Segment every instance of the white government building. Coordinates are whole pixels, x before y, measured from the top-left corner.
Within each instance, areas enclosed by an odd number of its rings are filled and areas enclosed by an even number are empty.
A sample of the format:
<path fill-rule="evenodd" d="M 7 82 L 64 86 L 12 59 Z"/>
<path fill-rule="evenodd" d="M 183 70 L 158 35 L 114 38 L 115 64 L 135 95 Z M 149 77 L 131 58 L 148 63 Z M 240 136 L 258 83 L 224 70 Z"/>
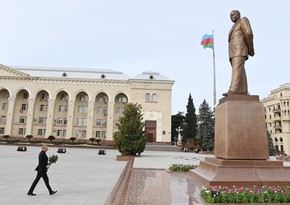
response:
<path fill-rule="evenodd" d="M 6 66 L 0 64 L 0 137 L 4 135 L 9 135 L 12 137 L 24 137 L 27 135 L 33 135 L 33 138 L 46 138 L 50 135 L 54 136 L 58 139 L 68 139 L 73 136 L 79 139 L 87 139 L 94 137 L 108 140 L 109 141 L 113 140 L 113 135 L 118 129 L 119 118 L 123 113 L 125 104 L 129 102 L 141 104 L 146 133 L 148 142 L 171 142 L 171 117 L 172 87 L 175 82 L 156 72 L 145 72 L 132 78 L 120 72 L 104 69 L 99 69 L 34 67 L 24 67 Z"/>
<path fill-rule="evenodd" d="M 271 91 L 271 93 L 268 97 L 261 100 L 261 102 L 264 106 L 265 112 L 265 116 L 267 129 L 271 134 L 273 141 L 274 145 L 276 149 L 290 155 L 290 82 L 282 85 L 278 88 Z"/>

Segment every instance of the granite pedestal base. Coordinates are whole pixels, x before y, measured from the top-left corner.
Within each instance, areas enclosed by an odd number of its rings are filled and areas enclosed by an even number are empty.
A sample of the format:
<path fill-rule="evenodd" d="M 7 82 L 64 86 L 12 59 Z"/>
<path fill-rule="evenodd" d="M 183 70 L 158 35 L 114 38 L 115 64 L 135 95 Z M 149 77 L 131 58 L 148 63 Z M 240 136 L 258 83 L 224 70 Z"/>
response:
<path fill-rule="evenodd" d="M 216 107 L 215 116 L 215 139 L 214 154 L 217 158 L 206 158 L 205 161 L 201 161 L 199 167 L 192 171 L 192 175 L 203 185 L 216 186 L 243 186 L 247 187 L 268 185 L 267 186 L 290 186 L 290 167 L 284 167 L 282 161 L 270 161 L 268 154 L 268 146 L 263 105 L 259 101 L 259 96 L 237 95 L 231 95 L 220 100 L 220 104 Z"/>
<path fill-rule="evenodd" d="M 282 161 L 260 160 L 230 160 L 214 158 L 205 158 L 205 161 L 201 161 L 200 165 L 195 169 L 191 173 L 193 177 L 199 181 L 202 185 L 209 186 L 238 186 L 251 187 L 255 186 L 259 187 L 264 186 L 290 186 L 290 167 L 284 167 Z"/>

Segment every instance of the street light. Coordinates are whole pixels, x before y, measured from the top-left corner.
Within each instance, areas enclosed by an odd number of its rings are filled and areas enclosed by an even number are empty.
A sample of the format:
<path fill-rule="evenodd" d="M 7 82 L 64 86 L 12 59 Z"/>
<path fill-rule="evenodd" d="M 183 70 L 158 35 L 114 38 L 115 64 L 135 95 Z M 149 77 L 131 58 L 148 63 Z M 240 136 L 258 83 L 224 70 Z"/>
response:
<path fill-rule="evenodd" d="M 199 128 L 200 134 L 200 147 L 202 151 L 203 134 L 203 125 L 204 121 L 198 121 Z"/>
<path fill-rule="evenodd" d="M 182 139 L 181 132 L 182 131 L 184 130 L 179 127 L 175 130 L 178 132 L 178 137 L 177 146 L 183 145 L 182 144 L 182 143 L 181 139 L 182 141 L 181 137 Z"/>

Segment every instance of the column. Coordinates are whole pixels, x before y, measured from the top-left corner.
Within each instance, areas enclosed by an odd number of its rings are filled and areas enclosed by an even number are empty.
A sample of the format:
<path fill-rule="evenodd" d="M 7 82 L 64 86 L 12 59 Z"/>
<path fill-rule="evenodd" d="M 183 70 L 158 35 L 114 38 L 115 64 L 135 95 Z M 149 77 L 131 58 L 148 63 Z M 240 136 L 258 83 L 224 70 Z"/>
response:
<path fill-rule="evenodd" d="M 46 132 L 46 136 L 48 137 L 50 135 L 55 135 L 55 133 L 53 133 L 54 116 L 55 104 L 55 100 L 49 100 L 48 103 L 47 117 Z"/>
<path fill-rule="evenodd" d="M 88 104 L 87 122 L 86 135 L 86 139 L 88 139 L 92 137 L 96 137 L 95 136 L 93 132 L 94 118 L 94 101 L 89 101 Z"/>
<path fill-rule="evenodd" d="M 114 102 L 110 101 L 108 103 L 108 107 L 107 124 L 106 136 L 106 140 L 113 140 L 113 136 L 114 120 Z"/>
<path fill-rule="evenodd" d="M 5 135 L 10 135 L 11 137 L 12 131 L 13 121 L 14 111 L 15 103 L 15 99 L 11 98 L 9 98 L 8 101 L 7 115 L 6 122 L 5 131 Z"/>
<path fill-rule="evenodd" d="M 34 113 L 34 109 L 35 99 L 29 98 L 28 101 L 28 108 L 26 123 L 26 135 L 33 135 L 32 130 L 33 119 Z"/>
<path fill-rule="evenodd" d="M 74 111 L 74 101 L 70 100 L 68 102 L 68 111 L 67 120 L 66 133 L 66 137 L 64 138 L 68 139 L 73 136 L 74 136 L 73 133 L 73 127 Z"/>

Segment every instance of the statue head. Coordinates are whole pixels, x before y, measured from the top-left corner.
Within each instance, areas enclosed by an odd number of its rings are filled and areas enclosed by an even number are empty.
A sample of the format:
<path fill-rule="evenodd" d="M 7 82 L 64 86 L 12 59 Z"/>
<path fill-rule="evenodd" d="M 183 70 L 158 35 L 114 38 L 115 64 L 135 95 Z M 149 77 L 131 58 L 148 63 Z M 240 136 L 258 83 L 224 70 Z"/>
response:
<path fill-rule="evenodd" d="M 234 10 L 232 11 L 231 11 L 230 15 L 231 21 L 235 23 L 236 21 L 240 19 L 240 12 L 238 10 Z"/>

